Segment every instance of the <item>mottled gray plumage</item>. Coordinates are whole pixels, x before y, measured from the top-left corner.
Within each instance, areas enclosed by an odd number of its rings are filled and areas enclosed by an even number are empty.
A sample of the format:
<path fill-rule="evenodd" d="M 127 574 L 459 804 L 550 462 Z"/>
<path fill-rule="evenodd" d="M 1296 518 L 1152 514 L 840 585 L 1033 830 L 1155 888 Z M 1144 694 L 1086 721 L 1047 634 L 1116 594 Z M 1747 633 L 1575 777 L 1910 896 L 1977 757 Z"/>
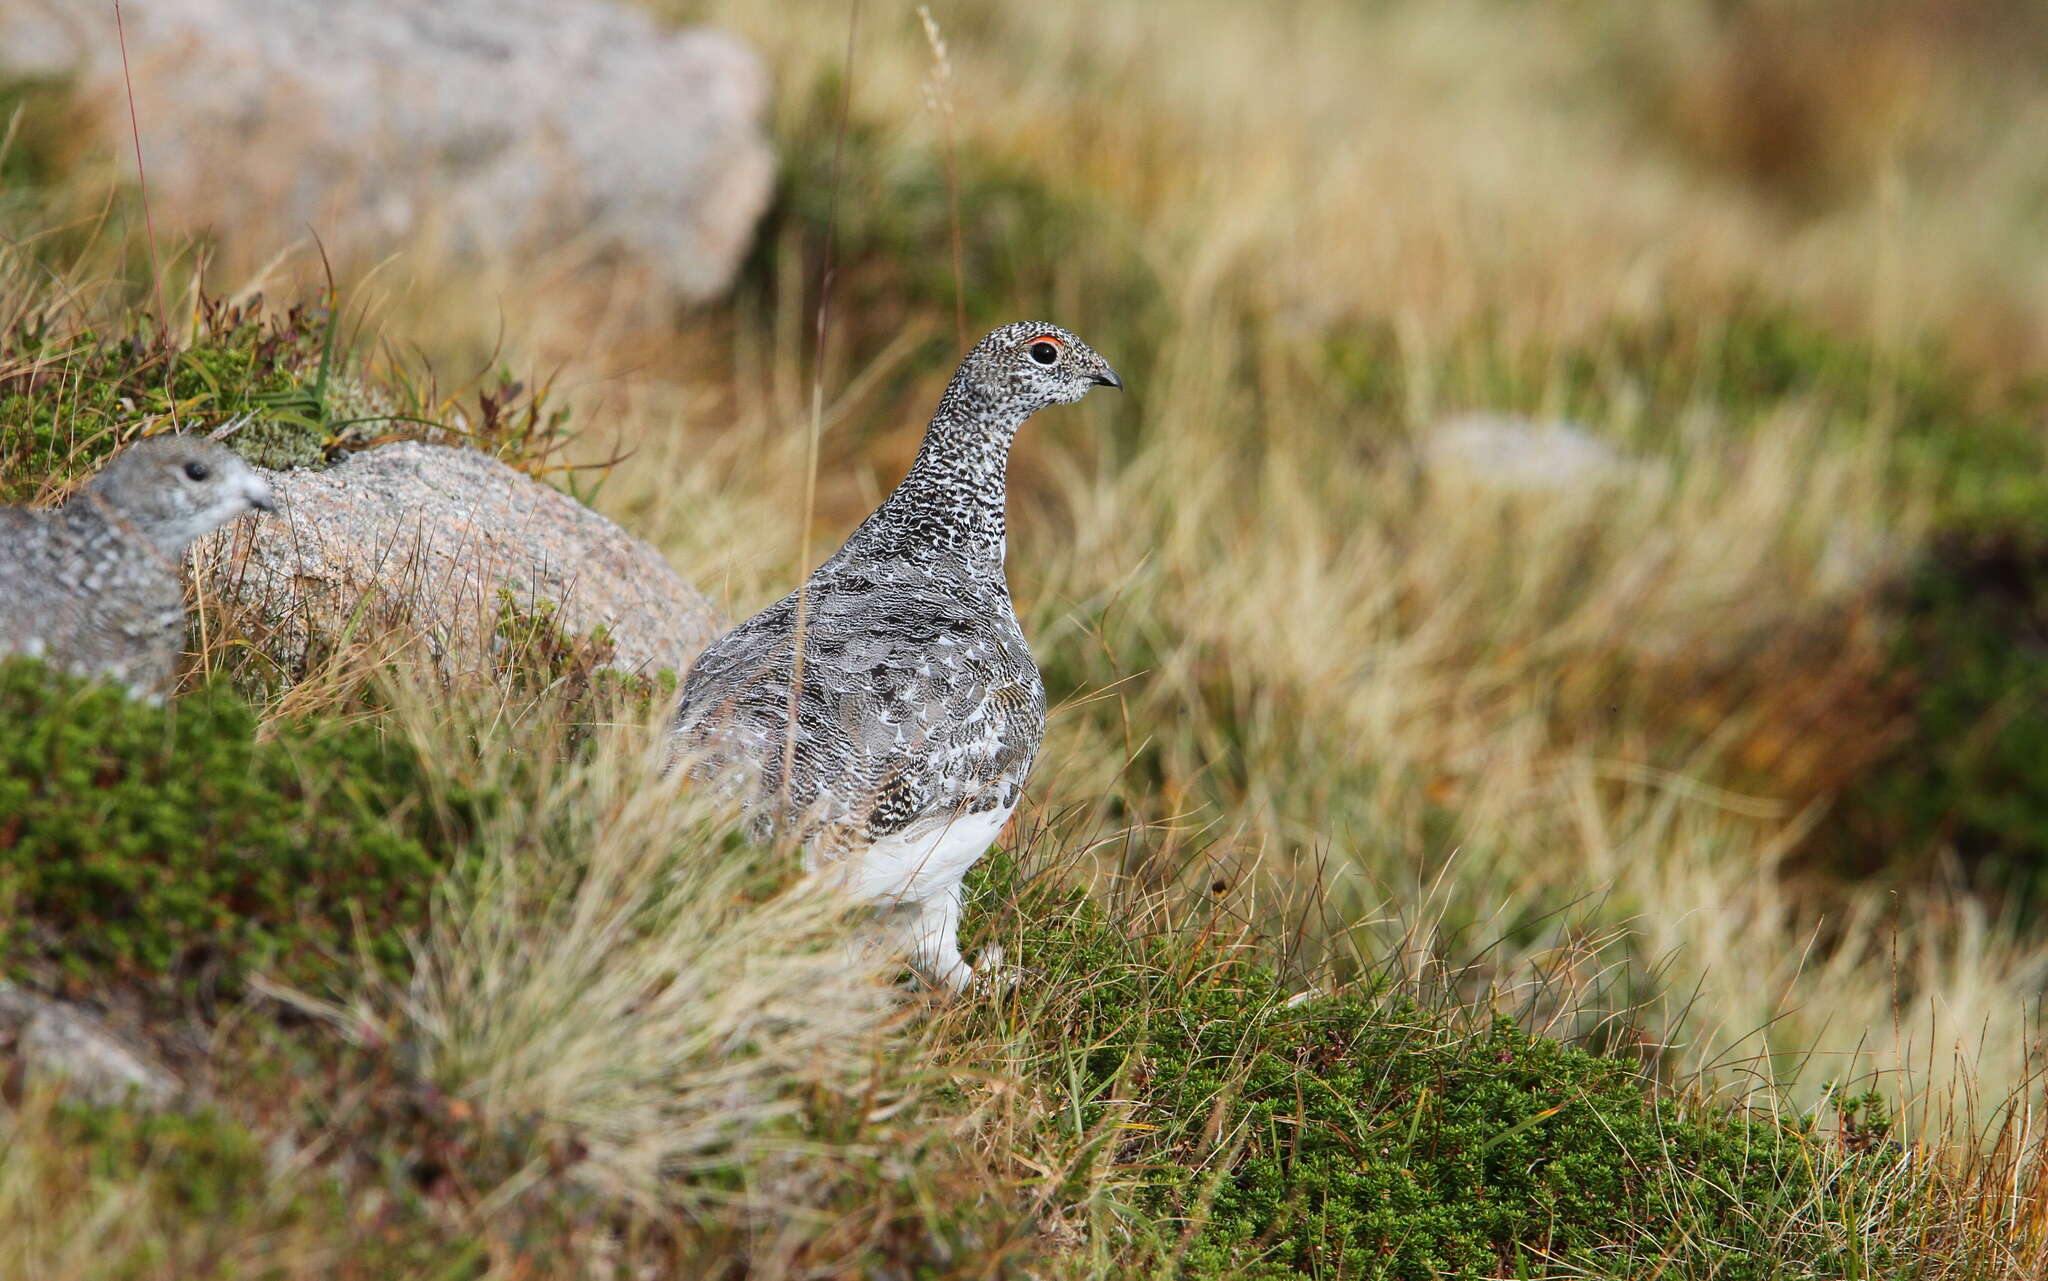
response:
<path fill-rule="evenodd" d="M 106 676 L 145 697 L 160 697 L 173 675 L 185 632 L 180 563 L 191 542 L 251 508 L 271 509 L 271 494 L 261 478 L 223 445 L 196 437 L 162 436 L 137 442 L 114 458 L 63 504 L 48 512 L 0 506 L 0 655 L 26 653 L 78 674 Z"/>
<path fill-rule="evenodd" d="M 835 867 L 856 892 L 912 908 L 904 939 L 922 970 L 956 989 L 974 976 L 956 950 L 959 881 L 1013 810 L 1045 730 L 1045 691 L 1012 607 L 1004 571 L 1007 457 L 1014 434 L 1028 416 L 1046 405 L 1075 402 L 1095 385 L 1122 386 L 1109 364 L 1069 332 L 1034 322 L 998 328 L 969 352 L 945 391 L 909 474 L 802 587 L 717 640 L 700 656 L 686 679 L 677 716 L 676 749 L 694 773 L 743 787 L 758 835 L 785 832 L 802 841 L 814 867 Z M 803 663 L 793 751 L 788 741 L 799 609 L 803 619 Z"/>

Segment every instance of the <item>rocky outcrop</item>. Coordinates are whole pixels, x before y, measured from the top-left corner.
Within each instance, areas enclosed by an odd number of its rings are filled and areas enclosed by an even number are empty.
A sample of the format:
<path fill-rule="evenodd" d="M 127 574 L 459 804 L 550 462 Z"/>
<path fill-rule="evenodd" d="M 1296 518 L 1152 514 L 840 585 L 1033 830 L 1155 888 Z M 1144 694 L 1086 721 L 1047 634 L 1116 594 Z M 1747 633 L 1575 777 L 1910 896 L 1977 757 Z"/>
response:
<path fill-rule="evenodd" d="M 474 450 L 402 442 L 357 454 L 326 470 L 267 473 L 279 510 L 263 520 L 243 522 L 199 548 L 201 588 L 288 673 L 301 669 L 308 655 L 369 628 L 401 628 L 422 635 L 435 653 L 463 668 L 487 652 L 500 611 L 500 590 L 509 592 L 522 609 L 551 603 L 561 630 L 578 636 L 602 625 L 609 629 L 617 667 L 651 674 L 665 668 L 681 673 L 722 626 L 717 611 L 650 547 L 563 493 Z"/>
<path fill-rule="evenodd" d="M 546 251 L 559 266 L 624 262 L 684 301 L 715 295 L 731 282 L 770 194 L 775 164 L 761 127 L 768 81 L 757 56 L 734 37 L 707 30 L 668 31 L 639 10 L 602 0 L 148 0 L 123 7 L 153 211 L 159 223 L 214 233 L 258 264 L 311 226 L 329 250 L 359 264 L 378 260 L 399 244 L 436 238 L 457 252 L 495 258 Z M 110 7 L 68 0 L 0 0 L 0 73 L 73 76 L 106 145 L 126 157 L 130 144 L 119 48 Z"/>

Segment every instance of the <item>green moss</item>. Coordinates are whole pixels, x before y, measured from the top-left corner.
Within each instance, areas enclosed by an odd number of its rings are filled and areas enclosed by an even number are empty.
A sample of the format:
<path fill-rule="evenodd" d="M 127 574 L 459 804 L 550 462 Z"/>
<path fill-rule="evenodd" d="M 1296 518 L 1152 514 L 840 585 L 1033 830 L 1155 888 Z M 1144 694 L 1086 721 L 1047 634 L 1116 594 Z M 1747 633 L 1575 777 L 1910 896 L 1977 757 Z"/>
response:
<path fill-rule="evenodd" d="M 261 1145 L 248 1131 L 214 1111 L 145 1113 L 69 1101 L 57 1107 L 55 1127 L 67 1145 L 86 1153 L 95 1179 L 124 1179 L 144 1175 L 155 1184 L 166 1206 L 184 1214 L 208 1217 L 232 1216 L 260 1198 L 267 1178 Z"/>
<path fill-rule="evenodd" d="M 1265 963 L 1171 939 L 1130 940 L 1083 900 L 1024 889 L 1025 963 L 1048 970 L 1068 997 L 1046 1016 L 1060 1027 L 1063 1045 L 1038 1065 L 1042 1086 L 1062 1101 L 1076 1135 L 1109 1133 L 1116 1161 L 1149 1170 L 1142 1208 L 1190 1275 L 1428 1278 L 1554 1275 L 1633 1275 L 1632 1260 L 1665 1276 L 1775 1277 L 1785 1257 L 1812 1275 L 1845 1276 L 1873 1261 L 1871 1248 L 1823 1229 L 1868 1218 L 1882 1161 L 1843 1151 L 1805 1123 L 1787 1124 L 1757 1113 L 1688 1106 L 1658 1093 L 1631 1064 L 1533 1036 L 1506 1021 L 1466 1030 L 1398 995 L 1365 990 L 1292 1002 Z M 1010 894 L 1008 867 L 997 862 L 980 892 L 984 900 Z"/>
<path fill-rule="evenodd" d="M 134 702 L 109 686 L 57 677 L 33 661 L 0 662 L 0 894 L 14 911 L 5 943 L 9 966 L 51 966 L 72 976 L 109 975 L 182 988 L 196 982 L 232 991 L 254 969 L 312 982 L 335 957 L 353 958 L 360 939 L 372 962 L 399 972 L 407 962 L 406 932 L 420 924 L 469 802 L 457 797 L 446 815 L 428 806 L 426 767 L 406 748 L 386 740 L 373 725 L 284 725 L 259 741 L 253 709 L 225 688 L 213 687 L 163 708 Z"/>
<path fill-rule="evenodd" d="M 237 418 L 246 419 L 226 442 L 251 463 L 273 469 L 322 466 L 353 450 L 400 437 L 468 444 L 516 466 L 531 466 L 559 451 L 571 435 L 568 412 L 551 403 L 549 384 L 521 382 L 502 372 L 465 397 L 458 431 L 451 399 L 435 388 L 431 374 L 367 370 L 341 342 L 330 310 L 305 304 L 281 310 L 256 302 L 241 308 L 203 299 L 191 341 L 169 342 L 140 315 L 113 329 L 82 326 L 69 316 L 35 316 L 0 334 L 0 503 L 24 503 L 91 472 L 153 420 L 210 428 Z"/>
<path fill-rule="evenodd" d="M 205 309 L 197 339 L 184 347 L 168 346 L 146 329 L 117 335 L 45 321 L 27 322 L 0 336 L 0 502 L 21 503 L 54 485 L 92 472 L 149 418 L 170 418 L 212 425 L 246 413 L 257 417 L 228 440 L 248 460 L 267 467 L 311 465 L 323 461 L 327 431 L 312 387 L 318 382 L 328 327 L 324 313 L 301 307 L 280 313 L 211 306 Z"/>
<path fill-rule="evenodd" d="M 450 1231 L 410 1202 L 364 1195 L 345 1168 L 309 1171 L 281 1180 L 265 1153 L 265 1139 L 234 1116 L 216 1109 L 150 1114 L 63 1100 L 26 1122 L 17 1114 L 0 1121 L 0 1161 L 19 1190 L 44 1195 L 73 1225 L 87 1222 L 81 1201 L 96 1201 L 103 1210 L 118 1205 L 129 1218 L 110 1237 L 129 1243 L 123 1251 L 100 1242 L 91 1257 L 95 1277 L 240 1277 L 252 1275 L 478 1276 L 482 1252 L 472 1233 Z M 382 1175 L 374 1164 L 354 1175 L 359 1182 Z M 258 1257 L 266 1266 L 250 1271 Z"/>

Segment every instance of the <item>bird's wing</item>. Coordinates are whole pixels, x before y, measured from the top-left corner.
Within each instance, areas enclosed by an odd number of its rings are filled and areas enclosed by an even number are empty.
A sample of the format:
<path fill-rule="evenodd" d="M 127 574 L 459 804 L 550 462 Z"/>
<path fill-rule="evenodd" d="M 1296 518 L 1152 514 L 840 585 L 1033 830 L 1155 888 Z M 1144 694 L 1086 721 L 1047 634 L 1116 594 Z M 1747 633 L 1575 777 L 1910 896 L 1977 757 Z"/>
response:
<path fill-rule="evenodd" d="M 990 629 L 990 600 L 963 593 L 959 582 L 926 566 L 894 565 L 820 574 L 805 589 L 805 671 L 797 718 L 797 765 L 785 787 L 782 772 L 789 718 L 797 596 L 793 593 L 709 647 L 687 678 L 678 717 L 678 736 L 689 749 L 722 765 L 745 764 L 757 778 L 756 801 L 770 801 L 786 820 L 858 825 L 870 837 L 898 831 L 928 815 L 990 808 L 1011 802 L 1042 735 L 1043 694 L 1005 598 L 997 597 L 1009 634 Z"/>

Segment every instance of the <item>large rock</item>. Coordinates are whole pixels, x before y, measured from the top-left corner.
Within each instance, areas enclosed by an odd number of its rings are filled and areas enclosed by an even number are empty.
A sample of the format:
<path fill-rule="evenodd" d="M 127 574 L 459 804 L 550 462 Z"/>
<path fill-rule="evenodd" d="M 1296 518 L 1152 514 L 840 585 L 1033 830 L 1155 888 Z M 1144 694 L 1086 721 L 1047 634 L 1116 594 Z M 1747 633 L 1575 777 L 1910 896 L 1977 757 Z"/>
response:
<path fill-rule="evenodd" d="M 394 627 L 418 633 L 455 667 L 473 666 L 488 649 L 500 609 L 499 589 L 510 591 L 523 609 L 551 603 L 562 630 L 581 635 L 600 625 L 610 628 L 617 666 L 650 674 L 667 667 L 681 673 L 721 627 L 717 611 L 650 547 L 558 490 L 473 450 L 403 442 L 357 454 L 327 470 L 266 473 L 279 507 L 276 515 L 244 522 L 201 545 L 197 556 L 204 589 L 231 613 L 242 611 L 241 629 L 257 635 L 265 652 L 292 671 L 301 667 L 310 644 L 323 649 L 351 632 Z"/>
<path fill-rule="evenodd" d="M 442 236 L 455 250 L 497 256 L 545 250 L 562 266 L 624 259 L 686 301 L 716 294 L 730 282 L 771 192 L 774 161 L 761 127 L 768 85 L 760 60 L 736 38 L 705 29 L 670 31 L 635 9 L 597 0 L 130 0 L 123 10 L 153 211 L 160 224 L 230 233 L 224 243 L 257 263 L 311 226 L 330 250 L 367 263 L 420 234 Z M 104 143 L 131 155 L 120 54 L 110 6 L 70 0 L 0 0 L 0 73 L 73 75 Z"/>

